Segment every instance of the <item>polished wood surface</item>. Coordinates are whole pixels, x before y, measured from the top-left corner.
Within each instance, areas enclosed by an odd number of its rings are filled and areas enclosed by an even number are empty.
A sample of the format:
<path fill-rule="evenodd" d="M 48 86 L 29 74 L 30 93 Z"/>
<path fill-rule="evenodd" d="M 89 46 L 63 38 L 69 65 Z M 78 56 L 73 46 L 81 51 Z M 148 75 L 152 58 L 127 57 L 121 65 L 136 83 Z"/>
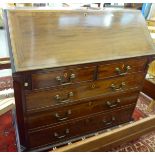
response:
<path fill-rule="evenodd" d="M 15 71 L 21 71 L 39 69 L 63 66 L 93 62 L 112 60 L 139 56 L 144 55 L 150 55 L 154 54 L 154 49 L 153 44 L 146 26 L 144 18 L 142 16 L 140 11 L 115 9 L 93 10 L 36 10 L 16 9 L 14 10 L 7 10 L 7 14 L 11 41 L 12 51 L 14 58 Z"/>
<path fill-rule="evenodd" d="M 129 74 L 137 72 L 145 72 L 147 63 L 147 57 L 137 57 L 139 58 L 134 58 L 126 59 L 116 60 L 112 62 L 111 61 L 98 63 L 94 64 L 89 64 L 88 66 L 82 65 L 80 67 L 74 66 L 68 66 L 64 68 L 49 69 L 36 71 L 37 72 L 33 73 L 31 77 L 32 81 L 32 89 L 39 89 L 51 87 L 55 87 L 59 85 L 63 85 L 64 86 L 76 83 L 79 83 L 89 81 L 93 81 L 97 79 L 102 79 L 106 78 L 123 76 L 127 74 Z"/>
<path fill-rule="evenodd" d="M 109 63 L 105 64 L 105 63 L 99 65 L 98 70 L 98 79 L 102 79 L 111 77 L 115 77 L 117 76 L 129 74 L 142 71 L 145 71 L 147 62 L 147 58 L 145 57 L 143 58 L 137 58 L 124 60 L 114 61 L 113 63 L 107 64 Z"/>
<path fill-rule="evenodd" d="M 62 69 L 54 71 L 38 71 L 37 73 L 33 74 L 32 75 L 32 89 L 36 89 L 49 87 L 53 87 L 59 85 L 68 85 L 73 83 L 77 83 L 85 81 L 93 81 L 94 79 L 95 74 L 96 70 L 96 66 L 90 66 L 92 67 L 87 67 L 79 68 L 75 67 L 71 69 Z"/>
<path fill-rule="evenodd" d="M 29 93 L 29 91 L 26 95 L 26 103 L 27 101 L 26 107 L 28 110 L 31 109 L 39 108 L 44 107 L 54 106 L 62 104 L 67 104 L 67 103 L 88 98 L 90 98 L 93 96 L 99 96 L 104 94 L 107 95 L 110 93 L 119 92 L 131 89 L 137 89 L 141 90 L 142 84 L 144 79 L 144 75 L 143 73 L 139 74 L 134 74 L 128 75 L 124 77 L 112 78 L 114 79 L 101 80 L 93 82 L 83 83 L 72 85 L 67 86 L 54 89 L 50 89 L 39 91 L 33 91 Z M 111 86 L 114 85 L 114 88 Z"/>
<path fill-rule="evenodd" d="M 29 129 L 51 125 L 60 124 L 66 121 L 79 118 L 82 117 L 96 113 L 103 112 L 117 108 L 120 108 L 127 105 L 132 104 L 136 104 L 138 95 L 139 95 L 139 90 L 133 90 L 135 91 L 124 92 L 126 93 L 115 94 L 98 98 L 94 100 L 85 101 L 78 103 L 69 105 L 65 105 L 50 109 L 49 107 L 45 110 L 44 108 L 39 110 L 37 108 L 35 113 L 34 109 L 33 111 L 29 111 L 28 116 L 28 120 L 27 122 Z"/>
<path fill-rule="evenodd" d="M 130 121 L 131 117 L 130 117 L 135 106 L 135 104 L 133 105 L 131 105 L 123 109 L 118 110 L 111 112 L 106 113 L 102 113 L 82 119 L 71 121 L 67 123 L 52 127 L 44 129 L 37 129 L 39 130 L 29 132 L 30 145 L 32 148 L 38 146 L 46 144 L 58 143 L 67 139 L 76 137 L 80 135 L 83 135 L 110 127 L 114 125 L 120 124 L 125 122 Z"/>

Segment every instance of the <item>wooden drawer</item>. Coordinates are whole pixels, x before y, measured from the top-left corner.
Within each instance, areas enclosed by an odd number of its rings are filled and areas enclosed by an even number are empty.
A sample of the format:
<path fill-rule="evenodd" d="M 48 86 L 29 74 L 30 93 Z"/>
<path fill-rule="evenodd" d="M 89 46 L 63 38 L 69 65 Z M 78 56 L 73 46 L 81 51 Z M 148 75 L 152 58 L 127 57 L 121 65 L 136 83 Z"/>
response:
<path fill-rule="evenodd" d="M 89 67 L 78 68 L 66 69 L 60 69 L 53 71 L 40 71 L 34 74 L 32 74 L 32 89 L 38 89 L 42 88 L 53 87 L 59 85 L 69 85 L 69 84 L 81 82 L 86 81 L 93 81 L 96 71 L 96 66 L 93 66 Z"/>
<path fill-rule="evenodd" d="M 69 139 L 73 138 L 87 134 L 91 133 L 107 128 L 123 123 L 130 121 L 135 105 L 135 104 L 122 109 L 119 109 L 119 110 L 106 113 L 101 113 L 93 116 L 78 120 L 75 120 L 67 123 L 52 127 L 39 130 L 29 131 L 29 136 L 28 134 L 29 140 L 29 144 L 30 148 L 36 147 L 38 146 L 50 144 L 54 144 L 65 141 Z"/>
<path fill-rule="evenodd" d="M 145 58 L 135 58 L 123 60 L 116 61 L 112 62 L 114 63 L 106 64 L 107 63 L 99 65 L 98 70 L 98 79 L 102 79 L 110 77 L 121 76 L 126 75 L 126 74 L 135 72 L 144 71 L 144 70 L 146 66 L 147 60 L 146 56 Z"/>
<path fill-rule="evenodd" d="M 113 78 L 105 80 L 101 80 L 93 82 L 82 83 L 80 84 L 67 86 L 54 89 L 49 89 L 41 91 L 39 91 L 27 92 L 26 97 L 26 106 L 27 110 L 52 106 L 56 106 L 57 105 L 70 103 L 75 101 L 102 95 L 114 92 L 121 92 L 125 90 L 136 88 L 139 88 L 139 90 L 142 86 L 142 82 L 144 78 L 144 74 L 143 73 L 139 74 L 141 73 L 137 74 L 131 74 L 126 76 L 115 78 Z"/>
<path fill-rule="evenodd" d="M 126 93 L 117 94 L 101 97 L 95 100 L 91 100 L 87 102 L 82 102 L 75 104 L 70 105 L 48 110 L 35 112 L 33 111 L 29 112 L 27 120 L 27 124 L 29 129 L 45 126 L 58 123 L 62 123 L 62 122 L 77 118 L 83 117 L 87 115 L 90 115 L 95 113 L 102 112 L 116 108 L 119 108 L 126 105 L 133 104 L 137 102 L 137 98 L 139 94 L 139 91 L 135 90 L 136 91 L 124 92 Z"/>

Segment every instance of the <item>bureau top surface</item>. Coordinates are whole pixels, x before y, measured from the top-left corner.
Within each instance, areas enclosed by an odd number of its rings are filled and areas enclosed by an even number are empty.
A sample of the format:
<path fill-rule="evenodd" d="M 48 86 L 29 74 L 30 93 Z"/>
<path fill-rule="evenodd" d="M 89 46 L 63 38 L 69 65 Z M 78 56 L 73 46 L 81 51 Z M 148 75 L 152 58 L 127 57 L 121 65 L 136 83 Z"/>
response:
<path fill-rule="evenodd" d="M 140 11 L 116 9 L 92 10 L 59 10 L 17 9 L 11 9 L 7 11 L 8 28 L 10 33 L 11 47 L 15 71 L 22 71 L 39 69 L 56 67 L 102 61 L 119 59 L 139 56 L 155 54 L 154 47 L 144 19 L 142 16 Z"/>

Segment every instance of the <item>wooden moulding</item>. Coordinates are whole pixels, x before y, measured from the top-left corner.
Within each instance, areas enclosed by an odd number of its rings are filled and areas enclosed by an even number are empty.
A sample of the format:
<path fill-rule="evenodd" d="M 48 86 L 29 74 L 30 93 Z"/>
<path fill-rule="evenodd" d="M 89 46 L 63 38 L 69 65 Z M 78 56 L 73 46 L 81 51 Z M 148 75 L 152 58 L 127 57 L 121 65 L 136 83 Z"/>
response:
<path fill-rule="evenodd" d="M 5 69 L 10 69 L 11 67 L 11 63 L 9 59 L 10 58 L 0 58 L 0 70 Z"/>
<path fill-rule="evenodd" d="M 14 102 L 15 104 L 14 98 L 8 98 L 0 100 L 0 116 L 4 114 L 10 110 L 14 109 L 15 107 Z"/>
<path fill-rule="evenodd" d="M 107 151 L 114 147 L 116 147 L 123 143 L 128 142 L 139 137 L 144 134 L 151 131 L 155 130 L 155 115 L 153 115 L 146 118 L 145 118 L 133 123 L 125 125 L 125 126 L 115 129 L 87 139 L 82 141 L 76 142 L 70 145 L 59 148 L 54 151 L 58 152 L 74 152 L 99 151 Z"/>

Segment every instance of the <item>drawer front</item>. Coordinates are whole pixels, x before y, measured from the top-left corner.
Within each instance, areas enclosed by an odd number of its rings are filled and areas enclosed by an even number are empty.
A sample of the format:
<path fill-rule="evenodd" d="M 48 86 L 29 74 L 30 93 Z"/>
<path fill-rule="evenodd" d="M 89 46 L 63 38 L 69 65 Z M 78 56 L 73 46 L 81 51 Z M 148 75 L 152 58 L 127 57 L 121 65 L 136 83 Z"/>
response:
<path fill-rule="evenodd" d="M 36 147 L 43 145 L 50 144 L 54 144 L 65 141 L 69 139 L 73 138 L 98 131 L 104 129 L 123 123 L 130 121 L 135 105 L 131 105 L 127 107 L 119 110 L 106 113 L 103 113 L 89 117 L 75 121 L 70 122 L 49 128 L 44 129 L 40 130 L 29 131 L 29 145 L 31 148 Z"/>
<path fill-rule="evenodd" d="M 132 88 L 139 88 L 139 90 L 142 86 L 142 82 L 144 78 L 144 74 L 142 73 L 140 74 L 133 74 L 126 76 L 115 78 L 110 79 L 106 80 L 101 80 L 94 82 L 83 83 L 75 85 L 68 86 L 66 87 L 62 87 L 58 89 L 54 89 L 41 91 L 34 91 L 30 93 L 27 93 L 26 98 L 26 106 L 27 110 L 28 110 L 45 107 L 60 105 L 65 104 L 84 99 L 102 95 L 110 93 L 121 92 Z"/>
<path fill-rule="evenodd" d="M 147 58 L 132 58 L 134 59 L 130 59 L 117 61 L 113 63 L 107 64 L 103 64 L 99 65 L 98 70 L 98 79 L 102 79 L 110 77 L 121 76 L 126 75 L 126 74 L 135 72 L 144 71 L 145 67 L 147 63 Z"/>
<path fill-rule="evenodd" d="M 59 85 L 69 85 L 69 84 L 81 82 L 86 81 L 93 81 L 96 71 L 96 67 L 94 66 L 90 67 L 88 67 L 72 69 L 59 70 L 55 71 L 44 71 L 33 74 L 32 75 L 32 89 L 37 89 L 49 87 L 53 87 Z"/>
<path fill-rule="evenodd" d="M 65 106 L 49 110 L 35 112 L 31 111 L 28 115 L 27 122 L 28 128 L 31 129 L 44 126 L 53 124 L 60 123 L 73 119 L 82 117 L 93 114 L 106 111 L 109 110 L 122 107 L 127 105 L 136 103 L 139 93 L 139 91 L 135 90 L 137 91 L 132 91 L 119 94 L 117 94 L 101 97 L 95 100 L 91 100 L 87 102 L 82 102 L 75 104 L 67 106 Z"/>

